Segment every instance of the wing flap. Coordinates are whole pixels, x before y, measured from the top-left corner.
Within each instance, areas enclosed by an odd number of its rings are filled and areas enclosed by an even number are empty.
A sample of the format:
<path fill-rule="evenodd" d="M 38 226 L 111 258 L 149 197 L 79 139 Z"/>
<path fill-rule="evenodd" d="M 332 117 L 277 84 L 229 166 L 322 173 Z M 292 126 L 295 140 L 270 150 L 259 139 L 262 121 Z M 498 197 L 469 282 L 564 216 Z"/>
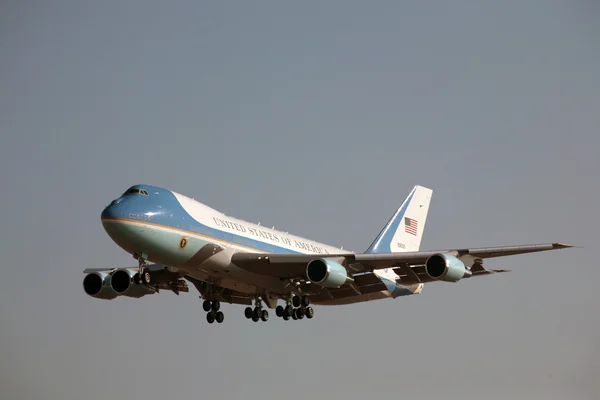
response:
<path fill-rule="evenodd" d="M 353 296 L 367 294 L 383 291 L 388 289 L 378 276 L 372 273 L 363 273 L 361 274 L 354 275 L 354 284 L 335 289 L 323 289 L 313 297 L 316 299 L 325 300 L 331 299 L 332 300 L 336 300 Z"/>
<path fill-rule="evenodd" d="M 308 262 L 318 258 L 326 258 L 331 259 L 343 264 L 345 257 L 351 257 L 352 254 L 325 255 L 317 254 L 267 254 L 245 253 L 236 253 L 232 255 L 231 261 L 237 266 L 250 272 L 257 274 L 276 277 L 283 279 L 296 279 L 304 276 Z"/>
<path fill-rule="evenodd" d="M 388 268 L 390 264 L 401 263 L 406 263 L 410 265 L 424 264 L 429 257 L 435 254 L 441 253 L 450 254 L 459 257 L 467 255 L 480 259 L 523 254 L 574 247 L 576 246 L 560 243 L 548 243 L 544 244 L 520 245 L 467 249 L 453 249 L 429 251 L 398 253 L 374 254 L 355 254 L 353 259 L 363 265 L 372 267 L 374 269 Z"/>

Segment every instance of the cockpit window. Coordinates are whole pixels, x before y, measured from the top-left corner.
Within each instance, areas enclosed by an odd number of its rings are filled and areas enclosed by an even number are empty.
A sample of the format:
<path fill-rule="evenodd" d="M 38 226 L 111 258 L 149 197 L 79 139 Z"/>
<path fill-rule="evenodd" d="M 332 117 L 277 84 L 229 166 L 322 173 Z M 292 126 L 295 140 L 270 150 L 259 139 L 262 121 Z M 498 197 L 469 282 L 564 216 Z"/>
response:
<path fill-rule="evenodd" d="M 141 194 L 147 196 L 149 195 L 147 191 L 143 189 L 133 188 L 131 188 L 127 190 L 123 195 L 134 194 Z"/>

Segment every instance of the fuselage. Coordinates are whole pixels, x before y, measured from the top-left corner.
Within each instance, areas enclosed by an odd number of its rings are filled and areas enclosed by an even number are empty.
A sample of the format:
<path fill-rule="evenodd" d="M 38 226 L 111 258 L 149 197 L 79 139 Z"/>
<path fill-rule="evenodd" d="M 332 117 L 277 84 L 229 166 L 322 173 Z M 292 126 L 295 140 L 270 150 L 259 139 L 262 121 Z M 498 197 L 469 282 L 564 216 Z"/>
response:
<path fill-rule="evenodd" d="M 148 261 L 177 268 L 195 278 L 246 293 L 255 293 L 267 288 L 275 291 L 284 289 L 289 283 L 280 280 L 250 273 L 237 267 L 229 261 L 234 252 L 247 252 L 281 254 L 312 254 L 325 256 L 329 254 L 347 254 L 352 252 L 228 216 L 187 196 L 159 187 L 148 185 L 135 185 L 112 202 L 102 211 L 101 220 L 104 228 L 113 241 L 130 254 L 143 254 Z M 393 296 L 391 292 L 371 294 L 363 298 L 353 298 L 353 302 Z"/>

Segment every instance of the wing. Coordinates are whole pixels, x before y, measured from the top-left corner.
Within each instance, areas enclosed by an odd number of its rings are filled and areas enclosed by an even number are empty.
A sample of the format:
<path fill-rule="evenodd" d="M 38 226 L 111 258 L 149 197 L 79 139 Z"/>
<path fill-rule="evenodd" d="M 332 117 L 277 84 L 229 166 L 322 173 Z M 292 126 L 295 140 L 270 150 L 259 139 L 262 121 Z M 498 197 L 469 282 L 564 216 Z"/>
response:
<path fill-rule="evenodd" d="M 549 243 L 545 244 L 521 245 L 510 246 L 464 249 L 452 249 L 432 251 L 405 252 L 377 254 L 336 254 L 323 256 L 318 254 L 273 254 L 235 253 L 232 257 L 232 262 L 238 266 L 253 273 L 277 277 L 281 279 L 302 280 L 306 278 L 306 269 L 308 262 L 320 258 L 325 258 L 335 261 L 345 267 L 349 275 L 356 276 L 382 269 L 392 269 L 399 277 L 396 283 L 407 284 L 414 284 L 435 281 L 425 271 L 425 262 L 432 256 L 438 254 L 447 254 L 461 259 L 470 269 L 472 273 L 471 277 L 503 272 L 507 272 L 509 270 L 488 270 L 483 267 L 483 259 L 576 247 L 571 245 L 560 243 Z"/>

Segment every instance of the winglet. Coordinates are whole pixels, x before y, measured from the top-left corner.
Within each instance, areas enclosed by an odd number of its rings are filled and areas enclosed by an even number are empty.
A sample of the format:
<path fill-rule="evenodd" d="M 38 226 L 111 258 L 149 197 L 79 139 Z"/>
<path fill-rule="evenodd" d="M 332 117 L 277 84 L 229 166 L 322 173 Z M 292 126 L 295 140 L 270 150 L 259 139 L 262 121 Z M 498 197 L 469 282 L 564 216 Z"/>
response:
<path fill-rule="evenodd" d="M 565 248 L 583 248 L 583 246 L 573 245 L 557 242 L 552 244 L 553 247 L 558 249 Z"/>

